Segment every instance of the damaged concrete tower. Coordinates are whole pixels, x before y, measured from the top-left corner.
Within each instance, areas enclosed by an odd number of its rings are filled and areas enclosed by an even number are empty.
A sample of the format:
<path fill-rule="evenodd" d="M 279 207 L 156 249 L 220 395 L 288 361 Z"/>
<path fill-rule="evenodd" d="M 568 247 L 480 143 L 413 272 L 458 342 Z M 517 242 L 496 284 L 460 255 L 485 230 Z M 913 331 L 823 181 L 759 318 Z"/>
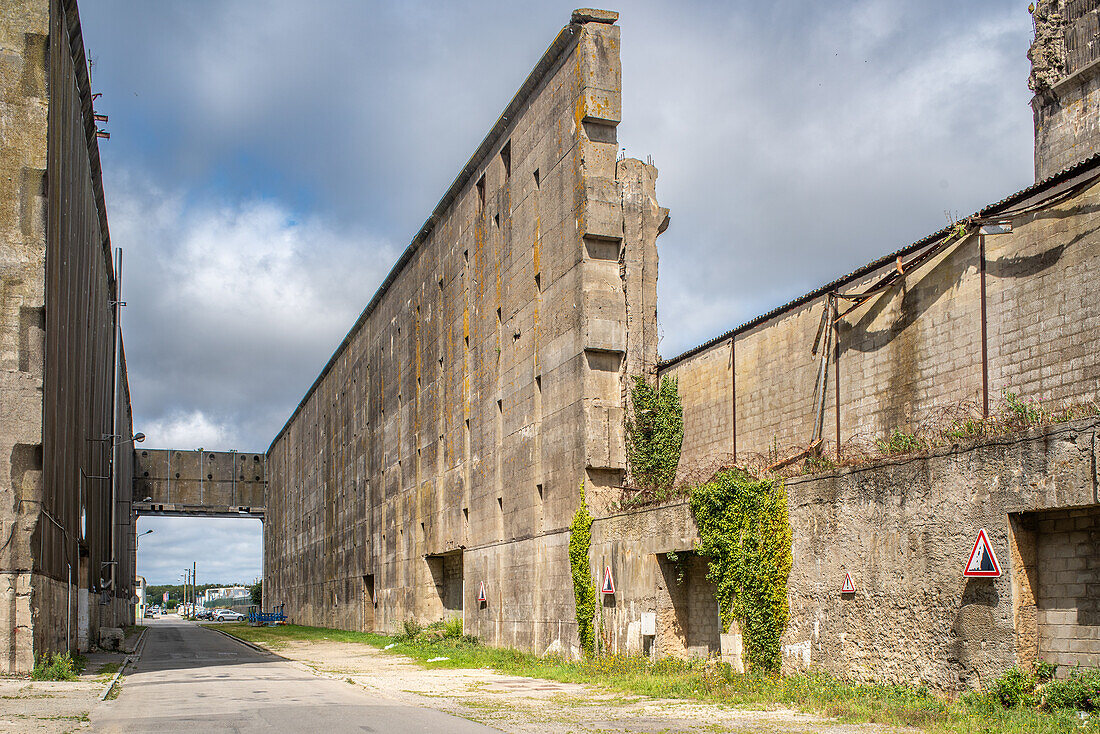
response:
<path fill-rule="evenodd" d="M 1035 132 L 1035 177 L 1040 181 L 1075 163 L 1100 152 L 1100 0 L 1037 0 L 1033 11 L 1035 37 L 1028 54 L 1033 66 L 1028 85 L 1035 95 L 1032 101 Z"/>
<path fill-rule="evenodd" d="M 403 620 L 463 616 L 466 630 L 488 642 L 540 650 L 577 648 L 568 548 L 570 518 L 578 506 L 582 481 L 596 513 L 618 498 L 625 471 L 624 415 L 629 378 L 656 373 L 656 239 L 668 218 L 655 199 L 655 167 L 620 156 L 616 129 L 622 113 L 618 13 L 583 8 L 573 14 L 431 214 L 269 449 L 264 597 L 284 604 L 295 623 L 387 631 Z"/>

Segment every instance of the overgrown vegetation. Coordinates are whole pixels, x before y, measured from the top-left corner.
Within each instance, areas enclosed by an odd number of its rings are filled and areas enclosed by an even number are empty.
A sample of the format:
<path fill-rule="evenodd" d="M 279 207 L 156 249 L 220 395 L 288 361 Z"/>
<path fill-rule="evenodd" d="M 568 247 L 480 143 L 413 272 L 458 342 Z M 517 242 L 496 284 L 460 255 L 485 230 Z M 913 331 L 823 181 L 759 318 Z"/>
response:
<path fill-rule="evenodd" d="M 262 606 L 262 579 L 256 581 L 249 589 L 249 597 L 251 605 Z"/>
<path fill-rule="evenodd" d="M 592 685 L 604 690 L 635 695 L 707 701 L 744 707 L 765 708 L 780 705 L 839 719 L 847 723 L 876 723 L 892 726 L 906 726 L 939 733 L 1070 734 L 1100 732 L 1100 715 L 1087 716 L 1071 709 L 1053 707 L 1048 711 L 1025 705 L 1003 706 L 992 690 L 955 699 L 938 695 L 924 688 L 886 684 L 865 684 L 843 681 L 822 673 L 781 676 L 756 672 L 737 675 L 728 664 L 697 660 L 662 659 L 655 661 L 635 656 L 602 656 L 573 661 L 551 656 L 543 657 L 513 649 L 484 646 L 465 638 L 426 642 L 372 634 L 291 625 L 253 628 L 243 624 L 218 627 L 245 640 L 277 647 L 291 641 L 314 641 L 357 642 L 383 648 L 393 645 L 386 653 L 407 655 L 432 668 L 488 668 L 501 673 Z"/>
<path fill-rule="evenodd" d="M 584 653 L 590 655 L 594 652 L 595 644 L 594 625 L 596 590 L 591 574 L 589 560 L 589 553 L 591 542 L 591 529 L 593 518 L 588 510 L 583 481 L 580 486 L 580 502 L 570 526 L 569 555 L 576 610 L 576 618 L 580 642 Z"/>
<path fill-rule="evenodd" d="M 708 558 L 708 579 L 715 585 L 724 631 L 737 621 L 745 641 L 745 661 L 755 670 L 777 672 L 781 664 L 780 640 L 789 616 L 787 585 L 792 563 L 790 528 L 785 487 L 781 481 L 757 479 L 738 469 L 720 471 L 711 481 L 694 487 L 691 494 L 691 508 L 700 537 L 697 552 Z"/>
<path fill-rule="evenodd" d="M 655 389 L 642 376 L 634 377 L 632 392 L 632 411 L 626 423 L 626 449 L 633 482 L 640 495 L 666 496 L 673 490 L 683 439 L 683 412 L 676 378 L 665 376 Z"/>
<path fill-rule="evenodd" d="M 986 691 L 971 695 L 975 703 L 995 703 L 1005 708 L 1033 708 L 1046 711 L 1070 709 L 1086 712 L 1100 712 L 1100 668 L 1074 669 L 1063 679 L 1055 679 L 1056 665 L 1039 662 L 1031 672 L 1013 667 L 993 682 Z"/>
<path fill-rule="evenodd" d="M 444 641 L 451 641 L 464 639 L 467 643 L 477 644 L 477 638 L 473 636 L 463 636 L 463 621 L 461 617 L 451 617 L 424 625 L 414 620 L 405 620 L 399 624 L 393 638 L 399 641 L 417 644 L 429 644 Z"/>
<path fill-rule="evenodd" d="M 37 659 L 31 674 L 32 681 L 62 681 L 75 680 L 83 669 L 86 662 L 82 655 L 73 656 L 67 651 L 60 653 L 46 653 Z"/>

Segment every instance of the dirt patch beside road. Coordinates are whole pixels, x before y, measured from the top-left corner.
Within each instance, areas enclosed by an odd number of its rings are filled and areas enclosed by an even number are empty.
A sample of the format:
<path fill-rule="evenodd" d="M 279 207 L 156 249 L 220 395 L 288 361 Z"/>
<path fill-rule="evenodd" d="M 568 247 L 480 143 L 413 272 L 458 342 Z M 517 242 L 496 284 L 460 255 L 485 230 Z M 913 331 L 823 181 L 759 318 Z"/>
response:
<path fill-rule="evenodd" d="M 565 734 L 569 732 L 793 732 L 827 732 L 831 734 L 873 734 L 900 730 L 882 726 L 843 724 L 786 709 L 753 710 L 713 704 L 610 693 L 585 685 L 506 675 L 483 669 L 427 668 L 406 657 L 387 653 L 368 645 L 323 640 L 319 641 L 282 641 L 271 648 L 279 655 L 307 667 L 319 675 L 333 677 L 391 698 L 439 709 L 507 732 Z"/>

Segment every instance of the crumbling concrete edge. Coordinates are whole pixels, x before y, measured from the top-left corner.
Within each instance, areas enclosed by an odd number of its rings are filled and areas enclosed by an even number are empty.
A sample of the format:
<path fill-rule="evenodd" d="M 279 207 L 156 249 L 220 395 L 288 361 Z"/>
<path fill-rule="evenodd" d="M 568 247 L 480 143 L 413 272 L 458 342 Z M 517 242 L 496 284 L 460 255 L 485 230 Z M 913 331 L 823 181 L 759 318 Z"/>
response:
<path fill-rule="evenodd" d="M 122 664 L 108 683 L 100 696 L 100 701 L 105 701 L 129 665 L 134 664 L 139 660 L 142 652 L 146 636 L 148 632 L 148 626 L 142 632 L 134 649 L 134 653 L 126 657 Z"/>

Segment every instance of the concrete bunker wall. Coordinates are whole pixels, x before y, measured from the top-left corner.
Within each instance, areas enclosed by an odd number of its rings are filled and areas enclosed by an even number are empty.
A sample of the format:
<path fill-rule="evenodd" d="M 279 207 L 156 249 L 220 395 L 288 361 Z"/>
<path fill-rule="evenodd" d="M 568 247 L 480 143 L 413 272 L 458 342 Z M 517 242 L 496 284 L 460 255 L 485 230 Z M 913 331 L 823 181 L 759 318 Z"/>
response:
<path fill-rule="evenodd" d="M 593 502 L 605 506 L 617 498 L 625 469 L 623 426 L 626 375 L 654 373 L 656 361 L 656 237 L 668 218 L 655 199 L 656 168 L 618 156 L 616 128 L 620 118 L 619 30 L 613 13 L 580 10 L 552 45 L 396 266 L 269 450 L 265 545 L 265 596 L 300 623 L 388 630 L 405 618 L 434 619 L 457 613 L 452 594 L 438 588 L 437 557 L 462 566 L 462 605 L 466 628 L 487 641 L 537 649 L 575 646 L 576 638 L 565 529 L 578 502 L 582 479 Z M 487 599 L 476 601 L 483 583 Z"/>
<path fill-rule="evenodd" d="M 783 641 L 784 667 L 788 672 L 813 667 L 849 677 L 923 683 L 951 691 L 981 685 L 1014 664 L 1029 665 L 1037 658 L 1065 665 L 1096 664 L 1100 566 L 1094 554 L 1100 498 L 1097 470 L 1100 420 L 1092 418 L 1016 435 L 993 438 L 936 452 L 787 482 L 792 538 L 793 567 L 788 588 L 791 616 Z M 687 502 L 596 519 L 593 525 L 593 573 L 609 564 L 616 574 L 617 593 L 602 606 L 607 648 L 623 653 L 652 649 L 656 655 L 678 654 L 676 620 L 662 611 L 669 582 L 661 554 L 690 549 L 698 539 Z M 981 528 L 986 529 L 1004 574 L 997 579 L 966 579 L 961 572 Z M 655 640 L 642 636 L 644 613 L 656 613 Z M 840 594 L 845 571 L 853 575 L 855 594 Z"/>
<path fill-rule="evenodd" d="M 138 504 L 139 511 L 176 513 L 233 512 L 262 511 L 266 484 L 266 454 L 251 452 L 159 449 L 139 447 L 133 450 L 134 475 L 133 485 L 133 501 Z"/>
<path fill-rule="evenodd" d="M 0 504 L 8 536 L 0 556 L 0 672 L 27 672 L 36 654 L 89 644 L 101 624 L 116 624 L 130 617 L 133 565 L 128 492 L 115 492 L 113 487 L 130 485 L 128 450 L 115 456 L 116 438 L 132 428 L 124 355 L 116 353 L 116 284 L 107 225 L 90 88 L 75 0 L 27 0 L 5 4 L 0 16 L 0 112 L 4 138 L 0 151 L 0 172 L 6 182 L 0 202 L 0 392 Z"/>

